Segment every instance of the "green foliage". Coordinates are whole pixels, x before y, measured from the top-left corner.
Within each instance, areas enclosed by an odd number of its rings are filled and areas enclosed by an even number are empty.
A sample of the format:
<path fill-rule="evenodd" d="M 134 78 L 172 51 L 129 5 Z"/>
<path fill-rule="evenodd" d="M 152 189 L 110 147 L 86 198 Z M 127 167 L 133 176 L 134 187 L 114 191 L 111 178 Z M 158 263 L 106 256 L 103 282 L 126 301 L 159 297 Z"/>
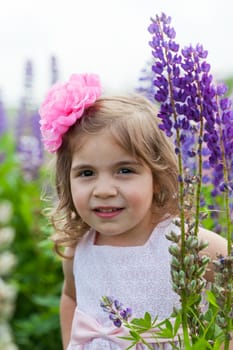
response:
<path fill-rule="evenodd" d="M 228 93 L 230 96 L 232 94 L 233 88 L 233 77 L 231 76 L 232 77 L 228 77 L 225 81 L 227 85 L 229 90 Z"/>
<path fill-rule="evenodd" d="M 5 135 L 0 138 L 0 143 L 1 155 L 3 159 L 0 168 L 1 187 L 0 188 L 0 200 L 8 200 L 12 203 L 13 209 L 13 215 L 11 225 L 15 228 L 16 234 L 12 249 L 17 258 L 17 266 L 12 276 L 12 282 L 17 286 L 18 294 L 16 308 L 11 326 L 13 330 L 15 341 L 19 349 L 27 350 L 31 349 L 38 350 L 57 350 L 62 349 L 61 342 L 59 320 L 59 297 L 61 289 L 62 279 L 61 263 L 53 250 L 52 243 L 48 238 L 51 229 L 47 226 L 47 220 L 42 216 L 43 203 L 40 198 L 43 185 L 46 175 L 41 172 L 38 178 L 29 182 L 25 181 L 20 165 L 16 157 L 15 147 L 9 135 Z"/>

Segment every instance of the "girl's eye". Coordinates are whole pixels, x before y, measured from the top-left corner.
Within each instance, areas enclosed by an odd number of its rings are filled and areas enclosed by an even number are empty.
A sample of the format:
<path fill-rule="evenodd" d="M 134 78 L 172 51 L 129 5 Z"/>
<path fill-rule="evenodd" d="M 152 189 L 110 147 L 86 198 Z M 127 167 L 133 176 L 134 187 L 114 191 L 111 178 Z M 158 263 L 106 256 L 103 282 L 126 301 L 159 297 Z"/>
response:
<path fill-rule="evenodd" d="M 129 168 L 121 168 L 119 171 L 120 174 L 127 174 L 135 172 L 131 169 Z"/>
<path fill-rule="evenodd" d="M 78 175 L 78 177 L 89 177 L 94 175 L 92 174 L 94 174 L 92 170 L 85 170 L 81 171 Z"/>

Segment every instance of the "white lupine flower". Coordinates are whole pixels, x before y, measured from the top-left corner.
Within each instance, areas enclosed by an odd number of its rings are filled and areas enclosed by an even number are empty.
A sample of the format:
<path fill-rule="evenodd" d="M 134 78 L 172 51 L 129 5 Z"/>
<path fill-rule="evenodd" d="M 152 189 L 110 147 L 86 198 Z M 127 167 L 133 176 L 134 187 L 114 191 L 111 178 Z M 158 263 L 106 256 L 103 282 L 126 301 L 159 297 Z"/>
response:
<path fill-rule="evenodd" d="M 8 251 L 7 251 L 0 254 L 0 276 L 4 276 L 8 275 L 11 270 L 15 267 L 16 263 L 16 258 L 14 254 Z"/>
<path fill-rule="evenodd" d="M 18 349 L 16 345 L 13 342 L 12 336 L 10 328 L 8 324 L 4 322 L 5 323 L 0 323 L 0 350 L 16 350 Z"/>
<path fill-rule="evenodd" d="M 13 208 L 11 202 L 6 200 L 5 201 L 1 201 L 0 206 L 0 224 L 2 225 L 7 224 L 10 220 L 12 216 L 13 212 Z"/>
<path fill-rule="evenodd" d="M 5 282 L 1 277 L 8 275 L 13 268 L 16 264 L 16 259 L 15 255 L 8 251 L 3 250 L 7 247 L 13 242 L 15 235 L 15 230 L 11 227 L 5 225 L 9 224 L 11 218 L 13 213 L 13 209 L 12 205 L 10 201 L 5 200 L 0 202 L 0 350 L 18 350 L 18 347 L 14 343 L 10 326 L 8 322 L 12 317 L 15 307 L 15 301 L 17 292 L 15 287 Z"/>
<path fill-rule="evenodd" d="M 9 299 L 10 301 L 14 301 L 16 293 L 16 288 L 8 283 L 6 283 L 0 276 L 0 301 L 3 298 Z M 1 308 L 0 310 L 1 312 Z"/>
<path fill-rule="evenodd" d="M 16 296 L 16 290 L 13 286 L 6 283 L 5 282 L 4 280 L 0 278 L 0 320 L 9 319 L 11 316 L 14 310 L 14 304 Z M 1 341 L 1 336 L 0 339 Z"/>
<path fill-rule="evenodd" d="M 0 301 L 1 313 L 0 322 L 11 320 L 9 319 L 11 318 L 13 314 L 15 309 L 15 305 L 11 303 L 5 301 L 1 306 L 1 302 Z"/>
<path fill-rule="evenodd" d="M 7 226 L 5 227 L 0 228 L 0 247 L 6 246 L 11 244 L 13 242 L 15 235 L 15 231 L 13 227 Z"/>

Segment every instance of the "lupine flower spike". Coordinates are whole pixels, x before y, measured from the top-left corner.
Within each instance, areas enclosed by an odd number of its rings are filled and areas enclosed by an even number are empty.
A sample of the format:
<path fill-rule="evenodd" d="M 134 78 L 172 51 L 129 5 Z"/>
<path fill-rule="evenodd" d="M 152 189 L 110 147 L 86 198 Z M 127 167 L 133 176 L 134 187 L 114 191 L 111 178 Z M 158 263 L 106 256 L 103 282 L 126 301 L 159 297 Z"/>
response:
<path fill-rule="evenodd" d="M 171 18 L 164 14 L 156 16 L 149 27 L 149 32 L 153 35 L 150 44 L 154 61 L 152 68 L 154 77 L 155 93 L 154 98 L 160 105 L 161 128 L 169 136 L 174 138 L 176 153 L 178 157 L 179 169 L 179 195 L 180 209 L 181 245 L 171 247 L 170 251 L 173 257 L 172 268 L 172 276 L 175 291 L 181 295 L 184 337 L 188 345 L 187 321 L 194 335 L 197 330 L 189 318 L 187 310 L 188 300 L 190 293 L 199 295 L 204 285 L 202 279 L 208 260 L 207 256 L 200 259 L 199 252 L 205 247 L 205 243 L 199 243 L 196 237 L 199 225 L 203 160 L 203 154 L 209 157 L 209 164 L 214 170 L 214 186 L 219 190 L 225 193 L 225 200 L 228 244 L 228 257 L 225 261 L 231 261 L 231 228 L 229 196 L 232 192 L 233 148 L 233 119 L 231 102 L 225 95 L 227 90 L 224 85 L 214 85 L 212 76 L 210 72 L 210 65 L 206 60 L 208 52 L 201 45 L 191 46 L 181 49 L 175 41 L 176 34 L 171 25 Z M 232 305 L 232 287 L 225 298 L 226 308 L 229 314 Z M 228 283 L 232 284 L 232 268 L 226 272 Z M 194 159 L 197 165 L 192 168 L 186 158 Z M 226 339 L 231 326 L 230 320 L 226 325 Z M 198 308 L 192 310 L 197 316 Z"/>
<path fill-rule="evenodd" d="M 123 322 L 127 322 L 132 315 L 132 310 L 129 308 L 124 308 L 122 303 L 119 302 L 119 301 L 108 296 L 103 296 L 100 302 L 100 305 L 103 310 L 109 314 L 109 318 L 113 323 L 116 327 L 121 327 L 121 326 Z"/>

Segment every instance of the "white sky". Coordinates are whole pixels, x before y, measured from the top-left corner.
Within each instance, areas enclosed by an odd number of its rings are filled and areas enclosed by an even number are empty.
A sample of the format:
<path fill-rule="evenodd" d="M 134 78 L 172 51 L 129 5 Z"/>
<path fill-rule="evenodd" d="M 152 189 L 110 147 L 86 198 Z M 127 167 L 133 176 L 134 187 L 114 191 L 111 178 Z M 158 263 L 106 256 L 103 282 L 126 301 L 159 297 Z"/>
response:
<path fill-rule="evenodd" d="M 212 66 L 212 72 L 219 77 L 233 76 L 233 0 L 95 0 L 1 0 L 0 21 L 0 87 L 5 105 L 17 104 L 23 93 L 23 74 L 25 61 L 30 58 L 33 62 L 35 74 L 34 91 L 34 99 L 39 104 L 49 86 L 49 60 L 51 55 L 55 55 L 58 59 L 60 75 L 60 80 L 65 80 L 74 72 L 79 73 L 90 72 L 99 74 L 106 93 L 118 93 L 133 89 L 136 85 L 140 75 L 140 71 L 151 57 L 151 50 L 148 44 L 150 36 L 146 29 L 150 23 L 150 18 L 163 11 L 172 17 L 172 22 L 177 34 L 176 40 L 183 45 L 202 43 L 209 52 L 209 61 Z"/>

